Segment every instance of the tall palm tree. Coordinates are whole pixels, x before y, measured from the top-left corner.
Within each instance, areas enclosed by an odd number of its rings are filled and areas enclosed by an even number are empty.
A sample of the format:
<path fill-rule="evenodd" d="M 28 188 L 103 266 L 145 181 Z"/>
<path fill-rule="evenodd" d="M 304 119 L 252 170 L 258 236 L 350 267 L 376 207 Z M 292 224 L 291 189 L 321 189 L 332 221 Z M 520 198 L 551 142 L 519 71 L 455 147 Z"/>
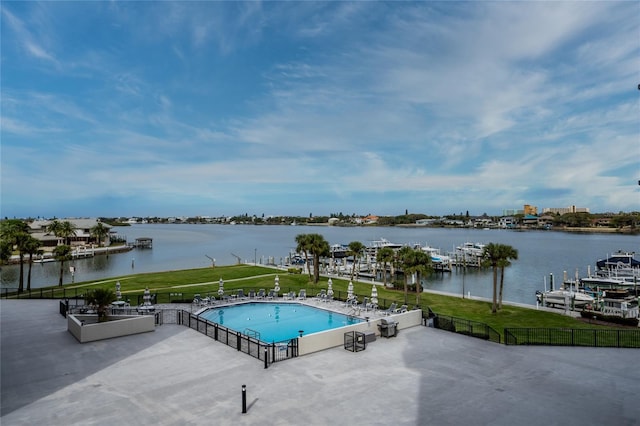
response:
<path fill-rule="evenodd" d="M 416 307 L 420 307 L 420 295 L 422 291 L 421 278 L 432 271 L 432 264 L 431 257 L 423 251 L 419 249 L 410 249 L 403 258 L 403 268 L 405 272 L 405 276 L 409 274 L 415 274 L 416 282 L 415 281 L 416 289 Z"/>
<path fill-rule="evenodd" d="M 320 257 L 327 256 L 330 254 L 330 248 L 329 244 L 322 235 L 318 234 L 309 234 L 309 251 L 313 254 L 314 271 L 313 275 L 314 279 L 313 283 L 318 283 L 319 279 L 320 263 Z"/>
<path fill-rule="evenodd" d="M 60 267 L 59 286 L 63 286 L 64 262 L 72 259 L 72 250 L 70 246 L 66 245 L 60 245 L 55 247 L 53 251 L 53 255 L 56 260 L 60 262 Z"/>
<path fill-rule="evenodd" d="M 307 269 L 309 276 L 309 282 L 312 278 L 309 260 L 310 242 L 310 234 L 299 234 L 294 238 L 297 244 L 296 251 L 299 252 L 303 252 L 305 256 L 305 265 Z"/>
<path fill-rule="evenodd" d="M 109 234 L 109 228 L 105 226 L 102 222 L 98 222 L 97 224 L 90 229 L 90 234 L 97 239 L 98 244 L 99 248 L 102 244 L 102 240 Z"/>
<path fill-rule="evenodd" d="M 387 265 L 393 261 L 394 257 L 394 252 L 392 248 L 388 247 L 382 247 L 377 251 L 376 256 L 376 260 L 378 263 L 382 263 L 383 267 L 383 277 L 384 285 L 386 288 L 387 282 Z"/>
<path fill-rule="evenodd" d="M 33 254 L 42 254 L 43 250 L 40 248 L 41 244 L 39 240 L 31 236 L 29 236 L 24 243 L 25 253 L 29 255 L 28 263 L 29 265 L 27 277 L 27 285 L 26 290 L 28 293 L 31 289 L 31 276 L 33 260 Z"/>
<path fill-rule="evenodd" d="M 396 269 L 403 269 L 404 297 L 404 304 L 408 304 L 408 280 L 407 282 L 408 274 L 405 269 L 410 257 L 413 250 L 408 246 L 403 246 L 395 253 L 395 257 Z"/>
<path fill-rule="evenodd" d="M 21 293 L 24 289 L 24 259 L 26 244 L 30 236 L 29 233 L 29 227 L 27 223 L 18 219 L 10 219 L 0 222 L 0 234 L 3 240 L 13 248 L 15 246 L 18 251 L 20 260 L 20 268 L 18 293 Z"/>
<path fill-rule="evenodd" d="M 510 260 L 518 260 L 518 250 L 509 245 L 499 244 L 500 255 L 500 259 L 498 263 L 498 267 L 500 268 L 500 281 L 498 303 L 498 309 L 502 309 L 503 292 L 504 284 L 504 272 L 505 268 L 511 265 Z"/>
<path fill-rule="evenodd" d="M 503 262 L 504 260 L 504 251 L 501 244 L 493 243 L 489 243 L 483 248 L 482 261 L 483 266 L 488 266 L 492 268 L 493 272 L 493 284 L 492 307 L 492 313 L 497 313 L 498 308 L 497 299 L 497 282 L 498 270 Z"/>
<path fill-rule="evenodd" d="M 348 244 L 347 255 L 353 257 L 352 271 L 351 272 L 350 280 L 353 281 L 355 272 L 357 268 L 360 258 L 365 247 L 360 241 L 353 241 Z"/>

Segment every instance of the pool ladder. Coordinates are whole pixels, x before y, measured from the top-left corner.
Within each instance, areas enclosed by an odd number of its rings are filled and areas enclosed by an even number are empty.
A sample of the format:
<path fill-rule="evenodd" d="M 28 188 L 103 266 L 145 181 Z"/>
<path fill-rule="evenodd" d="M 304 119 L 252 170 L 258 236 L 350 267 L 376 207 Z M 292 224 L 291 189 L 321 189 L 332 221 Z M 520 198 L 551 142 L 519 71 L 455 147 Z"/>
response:
<path fill-rule="evenodd" d="M 260 334 L 258 331 L 247 328 L 246 327 L 243 334 L 248 335 L 246 336 L 252 337 L 258 340 L 260 340 Z"/>

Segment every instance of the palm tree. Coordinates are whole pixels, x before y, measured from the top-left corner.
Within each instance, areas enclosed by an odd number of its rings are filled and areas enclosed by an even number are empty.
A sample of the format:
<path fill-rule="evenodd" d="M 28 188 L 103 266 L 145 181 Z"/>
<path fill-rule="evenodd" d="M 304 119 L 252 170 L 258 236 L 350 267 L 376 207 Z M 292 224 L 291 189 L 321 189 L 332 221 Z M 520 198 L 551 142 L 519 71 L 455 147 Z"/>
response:
<path fill-rule="evenodd" d="M 383 267 L 383 277 L 384 285 L 386 288 L 387 282 L 387 264 L 393 262 L 394 256 L 394 250 L 389 247 L 382 247 L 377 251 L 376 256 L 376 260 L 378 263 L 382 263 Z"/>
<path fill-rule="evenodd" d="M 504 272 L 505 268 L 511 265 L 510 260 L 518 260 L 518 250 L 509 245 L 499 244 L 500 254 L 500 259 L 498 263 L 498 267 L 500 268 L 500 282 L 498 304 L 498 309 L 502 309 L 503 292 L 504 284 Z"/>
<path fill-rule="evenodd" d="M 53 251 L 53 255 L 56 260 L 60 262 L 60 267 L 59 286 L 63 286 L 64 262 L 72 259 L 72 250 L 70 246 L 66 245 L 60 245 L 55 247 Z"/>
<path fill-rule="evenodd" d="M 107 321 L 108 317 L 108 308 L 111 303 L 116 300 L 116 296 L 112 290 L 103 288 L 97 288 L 87 293 L 87 303 L 96 307 L 96 309 L 98 316 L 98 321 L 101 322 Z"/>
<path fill-rule="evenodd" d="M 109 235 L 109 228 L 106 227 L 102 222 L 98 222 L 97 224 L 90 229 L 90 234 L 97 239 L 98 244 L 99 248 L 102 244 L 102 240 L 108 235 Z"/>
<path fill-rule="evenodd" d="M 405 270 L 405 266 L 409 260 L 412 250 L 409 246 L 404 246 L 398 250 L 395 254 L 395 260 L 397 267 L 396 269 L 402 268 L 403 272 L 404 284 L 404 304 L 408 304 L 408 292 L 407 271 Z"/>
<path fill-rule="evenodd" d="M 501 244 L 493 243 L 489 243 L 484 247 L 482 257 L 483 259 L 482 264 L 485 266 L 490 266 L 493 271 L 493 285 L 492 308 L 492 313 L 497 313 L 498 308 L 497 303 L 497 279 L 498 269 L 504 260 L 504 251 Z"/>
<path fill-rule="evenodd" d="M 416 307 L 420 307 L 420 295 L 422 291 L 421 278 L 432 271 L 431 257 L 423 251 L 419 249 L 409 249 L 403 258 L 403 268 L 405 273 L 405 277 L 409 274 L 415 274 L 416 282 L 415 281 L 416 289 Z"/>
<path fill-rule="evenodd" d="M 30 236 L 29 233 L 29 228 L 28 224 L 21 220 L 17 219 L 10 219 L 0 222 L 0 234 L 6 245 L 10 245 L 12 249 L 14 245 L 19 253 L 20 263 L 19 284 L 18 293 L 22 292 L 24 288 L 24 265 L 23 263 L 25 251 L 25 246 Z"/>
<path fill-rule="evenodd" d="M 323 236 L 319 234 L 308 234 L 309 240 L 309 245 L 308 247 L 313 256 L 314 270 L 314 283 L 318 283 L 319 279 L 320 261 L 320 257 L 324 256 L 328 256 L 330 253 L 330 248 L 329 243 L 325 240 Z"/>
<path fill-rule="evenodd" d="M 41 244 L 39 240 L 29 235 L 23 246 L 26 254 L 30 255 L 28 261 L 29 267 L 27 277 L 27 286 L 26 290 L 29 292 L 31 289 L 31 277 L 33 258 L 33 254 L 42 254 L 43 250 L 40 248 Z"/>
<path fill-rule="evenodd" d="M 310 234 L 299 234 L 294 238 L 297 244 L 296 251 L 299 252 L 303 252 L 305 256 L 305 264 L 307 268 L 309 275 L 309 282 L 312 278 L 309 262 L 309 255 L 308 257 L 310 246 Z"/>
<path fill-rule="evenodd" d="M 354 275 L 358 265 L 360 257 L 365 247 L 360 241 L 353 241 L 348 244 L 347 255 L 353 257 L 352 271 L 351 272 L 350 280 L 353 281 Z"/>
<path fill-rule="evenodd" d="M 76 227 L 71 222 L 67 221 L 63 221 L 53 220 L 47 228 L 48 231 L 53 233 L 56 237 L 60 237 L 64 238 L 64 245 L 70 245 L 70 241 L 71 237 L 76 236 Z"/>

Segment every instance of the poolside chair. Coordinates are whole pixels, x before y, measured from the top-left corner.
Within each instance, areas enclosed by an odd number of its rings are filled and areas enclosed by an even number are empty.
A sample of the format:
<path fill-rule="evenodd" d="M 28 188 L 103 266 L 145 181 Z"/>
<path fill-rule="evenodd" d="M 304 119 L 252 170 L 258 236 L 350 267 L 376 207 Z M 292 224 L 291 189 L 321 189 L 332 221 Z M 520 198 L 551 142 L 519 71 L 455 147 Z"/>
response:
<path fill-rule="evenodd" d="M 248 295 L 249 299 L 253 299 L 256 298 L 256 294 L 255 290 L 250 290 Z"/>
<path fill-rule="evenodd" d="M 238 289 L 236 295 L 237 299 L 244 300 L 247 298 L 247 297 L 244 292 L 243 289 Z"/>
<path fill-rule="evenodd" d="M 285 293 L 284 298 L 286 300 L 294 300 L 296 298 L 296 294 L 295 291 L 291 291 L 287 293 Z"/>
<path fill-rule="evenodd" d="M 306 300 L 306 289 L 301 289 L 299 292 L 298 296 L 298 300 Z"/>
<path fill-rule="evenodd" d="M 267 299 L 274 300 L 272 299 L 277 298 L 277 294 L 274 289 L 270 290 L 267 296 Z"/>
<path fill-rule="evenodd" d="M 395 313 L 403 313 L 407 312 L 408 308 L 408 305 L 401 305 L 401 307 L 395 310 Z"/>
<path fill-rule="evenodd" d="M 258 294 L 257 293 L 256 299 L 264 299 L 265 297 L 265 289 L 259 289 Z"/>
<path fill-rule="evenodd" d="M 379 313 L 386 315 L 390 315 L 394 313 L 397 313 L 397 302 L 396 304 L 395 302 L 391 304 L 388 309 L 384 310 L 383 310 Z"/>
<path fill-rule="evenodd" d="M 344 305 L 345 306 L 356 306 L 358 303 L 357 297 L 356 295 L 352 295 L 346 299 Z"/>
<path fill-rule="evenodd" d="M 315 298 L 317 300 L 321 300 L 321 301 L 325 300 L 327 296 L 326 291 L 325 289 L 321 289 L 320 293 L 317 294 Z"/>

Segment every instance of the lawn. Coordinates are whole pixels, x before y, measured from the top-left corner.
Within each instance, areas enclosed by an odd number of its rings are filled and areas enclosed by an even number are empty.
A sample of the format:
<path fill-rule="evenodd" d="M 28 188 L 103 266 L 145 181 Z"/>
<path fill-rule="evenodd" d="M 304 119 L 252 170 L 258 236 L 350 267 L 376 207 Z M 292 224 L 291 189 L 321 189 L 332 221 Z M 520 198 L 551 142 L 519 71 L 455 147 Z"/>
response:
<path fill-rule="evenodd" d="M 195 294 L 206 296 L 217 296 L 220 278 L 224 281 L 224 289 L 227 294 L 232 294 L 238 289 L 243 289 L 245 294 L 252 290 L 273 289 L 276 275 L 279 279 L 280 294 L 291 291 L 298 293 L 300 289 L 306 289 L 308 297 L 313 297 L 323 289 L 327 289 L 328 277 L 321 277 L 320 282 L 316 284 L 311 283 L 307 274 L 294 273 L 261 266 L 240 265 L 129 275 L 102 280 L 51 287 L 32 292 L 35 296 L 39 292 L 46 297 L 81 297 L 87 290 L 95 288 L 110 288 L 114 290 L 117 281 L 121 282 L 121 291 L 124 299 L 130 299 L 132 304 L 137 304 L 146 288 L 156 295 L 156 303 L 182 302 L 191 302 Z M 423 310 L 428 307 L 438 314 L 452 316 L 485 323 L 502 335 L 504 328 L 532 327 L 549 328 L 595 328 L 599 327 L 561 314 L 505 305 L 497 314 L 491 314 L 491 303 L 432 293 L 422 293 L 420 306 Z M 404 304 L 404 289 L 390 289 L 377 285 L 380 308 L 386 308 L 393 302 Z M 332 278 L 334 294 L 337 299 L 346 299 L 348 278 Z M 371 296 L 372 284 L 364 282 L 354 282 L 354 292 L 360 299 Z M 410 293 L 408 297 L 409 307 L 415 306 L 415 293 Z"/>

